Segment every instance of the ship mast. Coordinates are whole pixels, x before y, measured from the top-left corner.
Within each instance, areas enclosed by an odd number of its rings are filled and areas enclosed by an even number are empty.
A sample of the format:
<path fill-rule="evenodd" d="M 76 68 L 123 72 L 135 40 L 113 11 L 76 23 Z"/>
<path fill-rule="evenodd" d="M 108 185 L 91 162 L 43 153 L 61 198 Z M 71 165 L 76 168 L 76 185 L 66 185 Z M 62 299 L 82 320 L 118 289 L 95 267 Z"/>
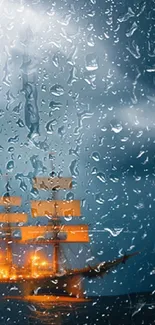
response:
<path fill-rule="evenodd" d="M 7 173 L 5 176 L 6 180 L 6 184 L 5 189 L 6 187 L 6 193 L 1 197 L 0 195 L 0 203 L 4 208 L 4 209 L 0 214 L 0 222 L 4 223 L 3 230 L 5 234 L 6 252 L 6 263 L 8 275 L 10 278 L 12 274 L 13 258 L 12 241 L 13 243 L 14 238 L 12 238 L 12 230 L 16 227 L 12 227 L 12 223 L 15 224 L 21 222 L 26 222 L 27 220 L 27 214 L 23 213 L 11 212 L 11 207 L 14 206 L 20 206 L 21 204 L 21 198 L 19 197 L 14 196 L 10 196 L 10 186 L 8 178 L 8 177 Z M 0 239 L 3 240 L 3 237 Z"/>
<path fill-rule="evenodd" d="M 57 189 L 55 188 L 53 188 L 53 193 L 52 197 L 55 202 L 54 207 L 53 221 L 51 220 L 50 219 L 49 224 L 50 226 L 52 222 L 52 227 L 54 224 L 54 234 L 53 241 L 54 239 L 53 248 L 53 259 L 52 263 L 53 267 L 53 272 L 54 274 L 59 272 L 59 261 L 60 249 L 60 245 L 58 236 L 60 229 L 60 221 L 59 217 L 57 213 L 57 204 L 56 200 L 58 199 L 57 194 Z M 55 176 L 53 160 L 53 155 L 56 154 L 52 152 L 49 154 L 49 158 L 51 161 L 51 175 L 52 177 Z"/>
<path fill-rule="evenodd" d="M 6 258 L 9 269 L 9 273 L 11 271 L 13 262 L 12 247 L 12 243 L 11 230 L 11 226 L 10 219 L 7 226 L 6 247 L 7 247 L 7 258 Z M 6 198 L 5 212 L 7 215 L 10 211 L 11 207 L 9 203 L 10 196 L 9 189 L 10 191 L 10 186 L 8 176 L 6 173 L 6 181 L 7 181 L 6 185 L 5 189 L 6 188 L 5 198 Z"/>

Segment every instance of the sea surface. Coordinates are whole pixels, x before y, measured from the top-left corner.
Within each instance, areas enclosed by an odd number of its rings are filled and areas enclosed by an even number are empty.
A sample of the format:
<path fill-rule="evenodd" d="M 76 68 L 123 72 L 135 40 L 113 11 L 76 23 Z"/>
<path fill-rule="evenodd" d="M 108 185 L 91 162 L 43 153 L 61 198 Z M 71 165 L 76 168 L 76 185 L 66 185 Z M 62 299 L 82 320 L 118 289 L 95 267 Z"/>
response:
<path fill-rule="evenodd" d="M 107 325 L 125 325 L 129 324 L 136 325 L 150 325 L 155 324 L 155 294 L 152 292 L 148 293 L 131 294 L 120 296 L 94 297 L 89 301 L 81 302 L 83 303 L 75 302 L 62 302 L 56 303 L 51 301 L 45 302 L 43 296 L 41 301 L 37 302 L 33 300 L 29 301 L 25 298 L 24 300 L 18 300 L 17 298 L 5 299 L 1 300 L 0 305 L 0 324 L 3 325 L 7 324 L 8 325 L 18 324 L 23 325 L 44 325 L 73 324 L 82 325 L 87 324 L 96 325 L 94 324 Z"/>

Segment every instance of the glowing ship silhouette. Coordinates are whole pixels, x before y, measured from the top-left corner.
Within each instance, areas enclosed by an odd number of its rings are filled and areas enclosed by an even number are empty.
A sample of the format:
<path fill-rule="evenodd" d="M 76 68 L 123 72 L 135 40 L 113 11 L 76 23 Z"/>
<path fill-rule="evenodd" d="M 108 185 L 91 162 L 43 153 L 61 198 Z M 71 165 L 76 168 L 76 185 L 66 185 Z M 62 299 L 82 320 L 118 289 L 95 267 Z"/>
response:
<path fill-rule="evenodd" d="M 48 225 L 33 226 L 27 225 L 28 217 L 26 213 L 15 213 L 11 212 L 11 206 L 21 206 L 21 197 L 10 196 L 8 188 L 6 195 L 0 198 L 0 205 L 4 206 L 4 212 L 0 212 L 0 221 L 2 225 L 0 233 L 0 240 L 5 243 L 7 249 L 6 259 L 0 263 L 0 283 L 4 285 L 5 296 L 9 296 L 11 292 L 16 293 L 22 297 L 35 297 L 37 300 L 41 296 L 48 300 L 49 296 L 56 300 L 79 300 L 84 299 L 84 291 L 82 283 L 84 278 L 97 278 L 104 275 L 122 263 L 124 263 L 130 258 L 138 253 L 129 254 L 110 261 L 100 263 L 96 265 L 77 269 L 73 268 L 61 268 L 60 247 L 66 243 L 72 244 L 75 243 L 89 243 L 89 230 L 88 225 L 84 224 L 73 225 L 61 223 L 61 218 L 66 218 L 70 219 L 80 216 L 80 201 L 76 200 L 68 201 L 58 200 L 57 195 L 58 191 L 62 189 L 72 189 L 72 179 L 60 177 L 38 177 L 33 179 L 33 187 L 38 190 L 51 190 L 53 194 L 52 200 L 42 201 L 30 201 L 32 217 L 48 217 Z M 38 254 L 32 255 L 24 266 L 18 266 L 13 263 L 13 250 L 12 246 L 13 242 L 17 245 L 28 245 L 32 247 L 34 245 L 53 245 L 52 263 L 50 263 Z M 20 229 L 20 237 L 17 235 Z M 8 286 L 8 292 L 5 291 Z"/>

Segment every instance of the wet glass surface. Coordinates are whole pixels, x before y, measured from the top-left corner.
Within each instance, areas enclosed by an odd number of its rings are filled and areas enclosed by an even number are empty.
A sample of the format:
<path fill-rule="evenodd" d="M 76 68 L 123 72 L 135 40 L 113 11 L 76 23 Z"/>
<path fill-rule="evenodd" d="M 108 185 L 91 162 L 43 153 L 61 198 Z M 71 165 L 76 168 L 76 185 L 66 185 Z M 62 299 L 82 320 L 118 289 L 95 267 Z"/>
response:
<path fill-rule="evenodd" d="M 155 224 L 154 220 L 155 202 L 154 193 L 155 177 L 154 136 L 155 116 L 154 112 L 155 100 L 154 88 L 155 84 L 154 14 L 155 1 L 77 0 L 50 1 L 46 0 L 0 0 L 0 180 L 0 195 L 22 196 L 22 206 L 13 206 L 11 213 L 26 213 L 28 220 L 27 224 L 35 226 L 46 225 L 50 218 L 49 211 L 45 211 L 46 218 L 36 217 L 38 212 L 31 210 L 31 200 L 51 200 L 51 192 L 34 188 L 32 179 L 38 176 L 45 177 L 49 176 L 72 177 L 72 187 L 59 192 L 59 200 L 81 200 L 81 217 L 76 219 L 68 208 L 63 220 L 65 225 L 88 224 L 90 243 L 85 242 L 61 244 L 61 272 L 65 269 L 91 268 L 105 261 L 111 261 L 139 251 L 139 255 L 133 257 L 103 278 L 84 279 L 83 288 L 84 295 L 94 297 L 92 302 L 77 304 L 30 303 L 26 300 L 2 300 L 0 320 L 1 324 L 84 324 L 119 324 L 134 324 L 153 324 L 154 306 L 155 265 L 154 260 L 155 249 L 154 238 Z M 6 244 L 8 240 L 13 253 L 13 264 L 21 268 L 27 260 L 35 274 L 37 265 L 30 262 L 32 254 L 42 254 L 43 264 L 40 272 L 44 272 L 44 264 L 52 263 L 53 249 L 50 244 L 44 245 L 43 240 L 47 238 L 52 240 L 53 233 L 37 235 L 38 240 L 36 244 L 19 242 L 22 232 L 14 228 L 12 234 L 5 227 L 8 222 L 1 205 L 0 225 L 2 229 L 0 233 L 0 278 L 4 280 L 8 276 L 4 269 L 6 258 Z M 0 298 L 17 295 L 16 282 L 11 285 L 5 282 L 0 284 Z M 62 241 L 67 239 L 66 233 L 62 231 L 58 236 Z M 131 294 L 145 292 L 143 297 L 132 298 Z M 18 222 L 18 226 L 23 226 L 24 222 Z M 101 296 L 110 296 L 106 300 Z"/>

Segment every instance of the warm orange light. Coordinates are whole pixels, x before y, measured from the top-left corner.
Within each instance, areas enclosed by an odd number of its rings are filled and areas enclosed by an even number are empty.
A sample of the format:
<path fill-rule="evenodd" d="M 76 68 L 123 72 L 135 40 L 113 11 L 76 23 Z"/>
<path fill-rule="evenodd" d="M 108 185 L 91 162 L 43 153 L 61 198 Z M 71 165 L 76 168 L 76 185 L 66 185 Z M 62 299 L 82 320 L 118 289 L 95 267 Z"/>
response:
<path fill-rule="evenodd" d="M 3 268 L 0 268 L 0 278 L 7 278 L 8 276 L 8 270 Z"/>
<path fill-rule="evenodd" d="M 12 280 L 16 280 L 17 278 L 17 276 L 16 275 L 12 275 L 10 279 Z"/>
<path fill-rule="evenodd" d="M 36 261 L 39 257 L 35 255 L 34 256 L 33 255 L 31 259 L 34 261 Z"/>

